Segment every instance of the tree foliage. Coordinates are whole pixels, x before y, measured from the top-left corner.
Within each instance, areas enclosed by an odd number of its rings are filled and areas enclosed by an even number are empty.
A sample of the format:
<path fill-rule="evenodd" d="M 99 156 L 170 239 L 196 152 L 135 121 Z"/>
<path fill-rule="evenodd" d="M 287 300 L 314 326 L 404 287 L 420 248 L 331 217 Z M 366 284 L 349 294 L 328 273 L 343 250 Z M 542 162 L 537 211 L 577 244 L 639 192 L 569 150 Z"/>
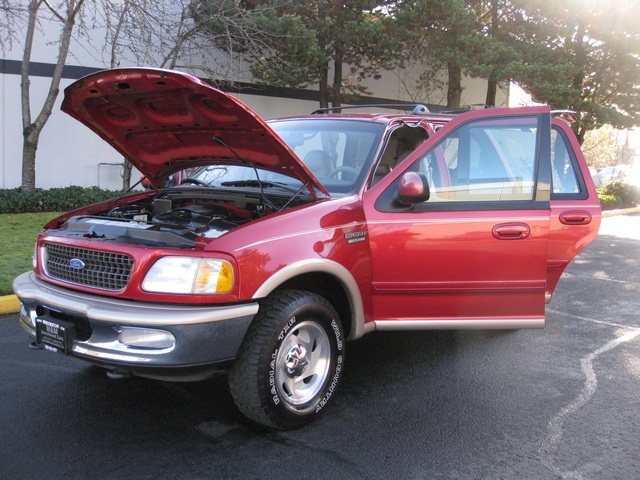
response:
<path fill-rule="evenodd" d="M 398 21 L 404 22 L 409 34 L 406 40 L 411 54 L 425 64 L 448 72 L 448 107 L 456 106 L 459 99 L 461 74 L 487 79 L 486 104 L 494 105 L 498 87 L 514 81 L 530 93 L 535 101 L 557 108 L 577 110 L 580 120 L 575 129 L 581 143 L 586 132 L 606 124 L 619 128 L 627 128 L 640 124 L 640 22 L 640 1 L 574 0 L 551 2 L 544 0 L 450 0 L 446 2 L 431 0 L 410 0 L 397 3 Z M 438 78 L 432 71 L 420 76 L 429 80 Z"/>
<path fill-rule="evenodd" d="M 315 83 L 319 86 L 320 106 L 340 106 L 346 95 L 368 93 L 363 80 L 370 77 L 377 77 L 380 71 L 396 64 L 399 47 L 395 35 L 390 34 L 390 17 L 385 11 L 386 3 L 375 0 L 315 0 L 311 1 L 252 0 L 243 2 L 242 7 L 254 13 L 253 19 L 261 32 L 269 32 L 269 49 L 249 49 L 245 39 L 228 46 L 246 54 L 251 63 L 251 72 L 257 80 L 271 85 L 303 88 Z M 217 5 L 217 0 L 210 0 L 210 4 Z M 212 32 L 219 30 L 212 24 Z"/>
<path fill-rule="evenodd" d="M 629 144 L 629 130 L 623 133 L 609 125 L 604 126 L 587 132 L 582 147 L 582 151 L 588 164 L 589 165 L 598 169 L 608 166 L 617 165 L 631 165 L 634 155 L 634 151 Z"/>
<path fill-rule="evenodd" d="M 414 0 L 397 3 L 392 12 L 398 26 L 393 30 L 405 47 L 405 64 L 416 62 L 425 65 L 425 71 L 419 76 L 416 88 L 420 88 L 426 82 L 437 85 L 442 71 L 446 78 L 445 82 L 447 93 L 447 108 L 459 108 L 462 91 L 462 77 L 476 62 L 486 48 L 484 37 L 464 0 L 450 0 L 446 3 L 435 0 Z"/>
<path fill-rule="evenodd" d="M 584 141 L 586 132 L 607 124 L 617 128 L 629 128 L 640 123 L 640 24 L 637 20 L 640 16 L 640 0 L 619 1 L 573 0 L 562 2 L 549 2 L 538 0 L 526 2 L 530 10 L 538 13 L 541 19 L 540 28 L 546 28 L 543 44 L 534 49 L 529 63 L 525 63 L 518 80 L 536 101 L 550 104 L 553 108 L 567 108 L 577 111 L 580 117 L 576 132 L 580 141 Z"/>

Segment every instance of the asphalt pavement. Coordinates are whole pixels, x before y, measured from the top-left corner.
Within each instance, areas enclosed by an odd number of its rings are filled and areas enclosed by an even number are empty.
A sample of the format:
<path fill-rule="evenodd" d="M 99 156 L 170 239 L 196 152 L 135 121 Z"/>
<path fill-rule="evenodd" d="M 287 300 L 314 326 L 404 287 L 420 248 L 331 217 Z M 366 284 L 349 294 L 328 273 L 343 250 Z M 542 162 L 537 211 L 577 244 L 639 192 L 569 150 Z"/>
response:
<path fill-rule="evenodd" d="M 599 237 L 569 265 L 547 310 L 547 328 L 540 330 L 415 332 L 380 332 L 348 344 L 345 374 L 332 406 L 313 424 L 291 432 L 269 432 L 253 429 L 235 408 L 224 377 L 193 384 L 166 383 L 137 378 L 110 381 L 100 369 L 61 355 L 28 349 L 29 339 L 21 330 L 15 314 L 0 315 L 0 479 L 279 479 L 283 478 L 360 479 L 634 479 L 640 468 L 640 214 L 604 218 Z"/>

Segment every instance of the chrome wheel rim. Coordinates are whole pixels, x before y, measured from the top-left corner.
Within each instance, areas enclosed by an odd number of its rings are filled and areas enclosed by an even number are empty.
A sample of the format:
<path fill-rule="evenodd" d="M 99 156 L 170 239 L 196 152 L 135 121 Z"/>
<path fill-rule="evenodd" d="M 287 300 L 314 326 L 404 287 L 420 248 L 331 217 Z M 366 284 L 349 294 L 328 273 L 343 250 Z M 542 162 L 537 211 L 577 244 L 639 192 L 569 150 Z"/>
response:
<path fill-rule="evenodd" d="M 322 327 L 313 321 L 305 321 L 298 325 L 286 334 L 282 342 L 276 358 L 275 381 L 279 396 L 292 406 L 297 407 L 304 405 L 314 399 L 323 388 L 329 371 L 331 358 L 331 349 L 328 335 Z"/>

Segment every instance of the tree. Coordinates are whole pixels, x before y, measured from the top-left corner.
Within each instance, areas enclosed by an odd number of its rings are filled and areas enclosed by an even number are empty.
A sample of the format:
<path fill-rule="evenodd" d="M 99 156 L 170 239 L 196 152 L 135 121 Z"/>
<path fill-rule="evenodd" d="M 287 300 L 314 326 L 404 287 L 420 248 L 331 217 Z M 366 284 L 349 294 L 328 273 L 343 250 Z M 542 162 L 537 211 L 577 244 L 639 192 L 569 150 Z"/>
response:
<path fill-rule="evenodd" d="M 164 68 L 186 70 L 196 75 L 223 80 L 230 78 L 235 59 L 233 49 L 226 47 L 239 41 L 251 46 L 253 50 L 268 51 L 270 47 L 251 15 L 234 1 L 221 0 L 214 2 L 187 0 L 160 1 L 154 0 L 102 0 L 95 4 L 93 16 L 106 32 L 102 53 L 103 61 L 107 59 L 111 68 L 118 66 L 122 60 L 137 65 L 152 65 Z M 123 173 L 123 189 L 130 188 L 131 164 L 125 158 Z M 214 33 L 209 27 L 213 24 L 218 27 Z"/>
<path fill-rule="evenodd" d="M 498 89 L 512 81 L 519 65 L 528 57 L 528 51 L 532 43 L 532 39 L 538 36 L 537 29 L 540 24 L 533 14 L 517 4 L 523 2 L 504 0 L 467 0 L 467 7 L 475 19 L 477 27 L 484 38 L 482 43 L 483 51 L 474 64 L 466 72 L 473 77 L 487 78 L 487 88 L 485 100 L 485 105 L 495 106 Z"/>
<path fill-rule="evenodd" d="M 80 0 L 59 0 L 55 4 L 50 0 L 29 0 L 26 6 L 19 0 L 3 0 L 0 10 L 0 45 L 3 51 L 11 49 L 15 43 L 22 40 L 24 46 L 21 79 L 23 142 L 22 187 L 26 190 L 35 190 L 36 154 L 40 135 L 50 116 L 59 91 L 62 72 L 67 58 L 72 37 L 79 39 L 86 50 L 95 52 L 97 63 L 112 68 L 122 64 L 178 68 L 220 79 L 228 78 L 233 64 L 233 52 L 226 57 L 215 48 L 236 41 L 230 34 L 238 35 L 247 43 L 257 43 L 261 35 L 254 28 L 237 28 L 237 25 L 253 25 L 244 18 L 244 11 L 234 7 L 235 2 L 218 1 L 219 9 L 208 11 L 200 0 L 178 0 L 166 1 L 144 0 L 102 0 L 91 2 Z M 40 22 L 53 22 L 61 25 L 57 58 L 48 94 L 39 114 L 33 120 L 31 108 L 29 70 L 34 38 Z M 213 20 L 223 27 L 220 34 L 212 36 L 205 26 Z M 129 188 L 131 167 L 124 159 L 123 188 Z M 103 28 L 105 35 L 101 46 L 90 33 Z M 255 48 L 267 47 L 263 42 Z"/>
<path fill-rule="evenodd" d="M 626 165 L 631 165 L 635 153 L 634 149 L 629 146 L 629 131 L 623 132 L 616 130 L 610 125 L 606 125 L 597 129 L 588 131 L 585 136 L 584 142 L 582 145 L 582 150 L 587 161 L 588 165 L 600 169 L 607 166 Z"/>
<path fill-rule="evenodd" d="M 383 8 L 386 3 L 374 0 L 317 0 L 308 2 L 271 0 L 256 0 L 243 3 L 244 8 L 255 15 L 252 19 L 267 36 L 266 42 L 270 48 L 251 49 L 245 40 L 226 46 L 245 54 L 251 63 L 251 71 L 255 78 L 269 85 L 304 88 L 311 84 L 319 84 L 319 102 L 321 107 L 340 106 L 347 95 L 367 93 L 363 80 L 370 77 L 378 78 L 380 70 L 394 66 L 397 60 L 395 53 L 400 48 L 389 29 L 389 16 Z M 216 32 L 216 27 L 212 26 L 211 31 Z"/>
<path fill-rule="evenodd" d="M 50 116 L 56 99 L 59 93 L 59 87 L 63 69 L 68 53 L 73 30 L 76 19 L 83 5 L 84 0 L 67 0 L 55 6 L 51 4 L 46 0 L 30 0 L 28 6 L 27 25 L 24 50 L 21 71 L 21 89 L 22 111 L 23 141 L 22 188 L 28 191 L 34 190 L 36 182 L 35 169 L 36 153 L 40 136 L 45 124 Z M 34 37 L 39 15 L 43 6 L 50 12 L 52 20 L 57 20 L 61 25 L 61 30 L 58 55 L 47 96 L 39 113 L 33 121 L 31 110 L 29 70 Z"/>
<path fill-rule="evenodd" d="M 101 62 L 109 64 L 109 68 L 116 68 L 123 62 L 136 65 L 150 65 L 171 69 L 180 68 L 195 74 L 202 74 L 220 79 L 228 77 L 232 62 L 230 58 L 225 61 L 203 52 L 211 52 L 216 42 L 223 42 L 223 38 L 214 39 L 205 32 L 207 23 L 212 20 L 203 9 L 201 2 L 194 0 L 177 0 L 167 1 L 147 0 L 102 0 L 93 4 L 91 15 L 94 20 L 94 25 L 99 25 L 106 31 L 101 51 Z M 237 20 L 234 16 L 236 10 L 226 9 L 208 13 L 215 16 L 220 25 L 235 24 Z M 132 167 L 128 159 L 123 159 L 123 190 L 129 189 Z"/>
<path fill-rule="evenodd" d="M 447 108 L 460 108 L 462 92 L 462 77 L 472 66 L 477 64 L 486 48 L 486 38 L 482 33 L 465 0 L 451 0 L 444 2 L 433 0 L 414 0 L 397 3 L 393 13 L 398 22 L 398 30 L 403 33 L 402 39 L 408 56 L 408 62 L 417 61 L 424 65 L 426 69 L 420 76 L 416 88 L 421 89 L 426 81 L 435 86 L 441 81 L 441 72 L 445 72 L 446 97 Z"/>
<path fill-rule="evenodd" d="M 529 2 L 530 6 L 542 14 L 547 25 L 555 29 L 554 36 L 550 35 L 544 48 L 537 49 L 538 61 L 523 69 L 520 82 L 536 101 L 550 104 L 553 108 L 568 108 L 578 112 L 580 121 L 576 126 L 576 133 L 580 142 L 584 141 L 587 132 L 607 124 L 617 128 L 628 128 L 640 124 L 640 26 L 637 21 L 640 16 L 640 1 L 610 2 L 591 0 L 585 1 L 547 2 L 539 0 Z"/>
<path fill-rule="evenodd" d="M 13 43 L 19 40 L 18 33 L 26 22 L 24 21 L 28 15 L 28 8 L 22 4 L 14 5 L 11 0 L 2 0 L 0 7 L 0 50 L 4 54 L 12 49 Z"/>

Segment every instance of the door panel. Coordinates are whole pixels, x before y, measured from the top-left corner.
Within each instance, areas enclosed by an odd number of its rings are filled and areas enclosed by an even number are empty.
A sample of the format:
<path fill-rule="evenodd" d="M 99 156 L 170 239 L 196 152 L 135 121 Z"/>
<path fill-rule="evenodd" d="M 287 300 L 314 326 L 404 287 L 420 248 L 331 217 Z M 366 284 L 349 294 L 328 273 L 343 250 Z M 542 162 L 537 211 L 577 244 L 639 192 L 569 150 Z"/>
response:
<path fill-rule="evenodd" d="M 554 121 L 551 138 L 552 170 L 551 215 L 550 241 L 547 264 L 547 276 L 546 295 L 549 300 L 564 270 L 572 259 L 596 237 L 601 218 L 600 203 L 586 164 L 575 136 L 567 124 L 560 121 Z"/>
<path fill-rule="evenodd" d="M 486 326 L 488 320 L 497 325 L 502 321 L 511 328 L 520 322 L 527 327 L 533 319 L 539 327 L 543 324 L 549 226 L 549 202 L 539 201 L 535 186 L 549 184 L 539 177 L 541 161 L 549 161 L 549 116 L 539 111 L 531 115 L 497 116 L 484 112 L 447 130 L 441 139 L 430 142 L 399 166 L 394 181 L 385 182 L 386 188 L 372 190 L 364 197 L 372 256 L 373 294 L 373 313 L 379 328 L 389 328 L 393 321 L 407 329 L 414 322 L 428 328 L 428 320 L 440 325 L 473 325 Z M 398 203 L 394 197 L 403 170 L 418 172 L 429 182 L 431 196 L 429 200 L 409 207 Z M 546 127 L 547 135 L 540 133 Z"/>

